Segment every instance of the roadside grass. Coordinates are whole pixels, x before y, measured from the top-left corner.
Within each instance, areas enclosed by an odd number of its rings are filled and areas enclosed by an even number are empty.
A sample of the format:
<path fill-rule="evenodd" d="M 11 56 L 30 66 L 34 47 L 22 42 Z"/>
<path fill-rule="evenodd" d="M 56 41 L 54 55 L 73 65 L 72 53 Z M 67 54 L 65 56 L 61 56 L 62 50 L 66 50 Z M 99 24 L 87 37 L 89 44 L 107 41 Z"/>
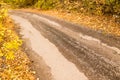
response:
<path fill-rule="evenodd" d="M 35 71 L 32 71 L 29 65 L 31 64 L 29 59 L 26 54 L 22 51 L 22 46 L 21 48 L 22 43 L 22 40 L 20 39 L 15 31 L 15 26 L 12 20 L 8 17 L 7 13 L 7 9 L 3 8 L 1 8 L 0 11 L 0 80 L 35 80 Z"/>
<path fill-rule="evenodd" d="M 62 9 L 57 10 L 59 9 L 46 10 L 28 9 L 21 9 L 19 10 L 34 12 L 48 15 L 52 16 L 68 21 L 73 22 L 73 23 L 81 25 L 87 27 L 91 28 L 97 31 L 100 31 L 105 34 L 109 34 L 115 36 L 120 36 L 120 22 L 116 22 L 114 17 L 105 15 L 95 15 L 84 13 L 72 12 L 68 12 Z"/>

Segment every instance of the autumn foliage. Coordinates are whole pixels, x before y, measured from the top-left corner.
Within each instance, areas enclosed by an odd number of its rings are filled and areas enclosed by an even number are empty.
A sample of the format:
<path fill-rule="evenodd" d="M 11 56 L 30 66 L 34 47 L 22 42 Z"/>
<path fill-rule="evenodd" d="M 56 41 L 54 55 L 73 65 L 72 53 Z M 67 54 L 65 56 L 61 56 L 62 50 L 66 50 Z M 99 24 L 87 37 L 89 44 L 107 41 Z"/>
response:
<path fill-rule="evenodd" d="M 22 41 L 18 36 L 16 32 L 14 30 L 15 28 L 13 22 L 9 17 L 7 13 L 8 13 L 8 11 L 4 3 L 1 3 L 0 6 L 1 4 L 0 11 L 0 80 L 35 80 L 34 74 L 35 72 L 33 73 L 30 69 L 28 65 L 30 64 L 30 62 L 28 58 L 25 53 L 21 50 L 20 46 L 22 45 Z"/>
<path fill-rule="evenodd" d="M 8 18 L 7 13 L 7 9 L 3 8 L 1 8 L 0 13 L 0 57 L 5 57 L 7 59 L 14 59 L 14 54 L 18 49 L 20 45 L 21 47 L 22 42 L 16 34 L 11 30 L 10 29 L 5 23 L 7 16 Z"/>
<path fill-rule="evenodd" d="M 2 0 L 7 3 L 12 4 L 12 6 L 19 7 L 31 7 L 29 6 L 36 8 L 44 9 L 59 8 L 63 8 L 69 10 L 81 12 L 89 12 L 93 14 L 101 15 L 106 14 L 115 14 L 120 15 L 120 0 Z"/>

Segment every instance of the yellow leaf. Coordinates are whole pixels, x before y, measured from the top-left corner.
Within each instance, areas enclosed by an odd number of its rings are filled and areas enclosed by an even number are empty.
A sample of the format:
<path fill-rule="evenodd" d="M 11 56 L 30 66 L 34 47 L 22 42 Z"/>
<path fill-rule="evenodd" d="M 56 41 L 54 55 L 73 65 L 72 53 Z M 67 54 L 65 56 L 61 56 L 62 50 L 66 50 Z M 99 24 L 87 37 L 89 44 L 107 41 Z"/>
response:
<path fill-rule="evenodd" d="M 14 59 L 15 55 L 14 57 L 14 53 L 15 52 L 11 51 L 9 52 L 5 55 L 6 59 Z"/>
<path fill-rule="evenodd" d="M 0 52 L 0 57 L 1 57 L 5 54 L 3 53 L 2 53 L 1 49 Z"/>

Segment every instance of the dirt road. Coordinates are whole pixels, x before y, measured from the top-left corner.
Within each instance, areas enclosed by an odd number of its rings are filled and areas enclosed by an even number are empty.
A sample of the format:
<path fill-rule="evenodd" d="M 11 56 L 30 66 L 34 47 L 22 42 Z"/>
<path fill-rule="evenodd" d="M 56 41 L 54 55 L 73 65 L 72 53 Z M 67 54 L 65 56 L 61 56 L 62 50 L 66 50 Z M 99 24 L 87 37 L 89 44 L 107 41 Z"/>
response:
<path fill-rule="evenodd" d="M 34 68 L 37 72 L 37 76 L 42 80 L 120 80 L 120 38 L 118 37 L 113 37 L 112 35 L 102 34 L 100 30 L 97 32 L 87 28 L 61 20 L 45 15 L 32 13 L 28 12 L 18 11 L 10 11 L 10 15 L 13 20 L 21 26 L 20 29 L 20 33 L 26 44 L 26 49 L 29 53 L 28 54 L 33 63 Z"/>

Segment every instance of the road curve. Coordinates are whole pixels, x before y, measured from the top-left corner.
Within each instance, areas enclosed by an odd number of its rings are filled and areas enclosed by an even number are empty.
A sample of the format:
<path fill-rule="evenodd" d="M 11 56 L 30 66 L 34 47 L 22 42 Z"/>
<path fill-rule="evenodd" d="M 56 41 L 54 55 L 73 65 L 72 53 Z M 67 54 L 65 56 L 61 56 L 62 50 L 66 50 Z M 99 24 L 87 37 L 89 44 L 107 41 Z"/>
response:
<path fill-rule="evenodd" d="M 49 68 L 47 74 L 50 73 L 48 74 L 50 75 L 45 78 L 43 79 L 41 78 L 40 80 L 120 80 L 120 38 L 118 37 L 114 37 L 111 35 L 103 34 L 99 31 L 97 32 L 87 28 L 77 25 L 61 20 L 45 15 L 19 11 L 10 11 L 10 15 L 15 21 L 15 22 L 20 24 L 21 28 L 20 34 L 23 35 L 22 39 L 28 39 L 24 41 L 28 44 L 26 46 L 33 51 L 45 61 L 45 66 L 46 64 Z M 33 59 L 33 61 L 38 61 L 39 65 L 38 67 L 40 67 L 39 59 Z M 39 69 L 37 70 L 38 74 L 40 73 Z M 32 59 L 35 55 L 33 54 Z M 43 76 L 46 75 L 45 73 Z M 50 77 L 51 78 L 46 78 L 48 77 Z"/>

